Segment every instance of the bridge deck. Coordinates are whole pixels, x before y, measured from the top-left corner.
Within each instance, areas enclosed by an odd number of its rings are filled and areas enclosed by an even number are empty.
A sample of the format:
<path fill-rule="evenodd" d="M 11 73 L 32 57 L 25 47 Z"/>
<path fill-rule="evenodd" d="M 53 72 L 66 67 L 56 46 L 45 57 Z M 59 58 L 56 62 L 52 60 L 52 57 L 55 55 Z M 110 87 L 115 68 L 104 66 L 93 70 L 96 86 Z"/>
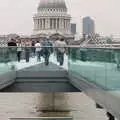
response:
<path fill-rule="evenodd" d="M 14 83 L 14 84 L 8 87 L 3 89 L 2 92 L 80 92 L 80 90 L 79 90 L 71 84 L 70 83 L 68 77 L 68 72 L 64 69 L 63 68 L 56 65 L 51 62 L 50 61 L 49 66 L 45 66 L 45 64 L 43 63 L 22 69 L 18 71 L 17 70 L 16 79 Z"/>
<path fill-rule="evenodd" d="M 58 66 L 59 65 L 53 64 L 51 61 L 47 67 L 44 63 L 40 63 L 40 64 L 29 67 L 22 69 L 22 71 L 44 71 L 42 70 L 47 71 L 52 71 L 61 70 L 59 71 L 64 70 L 63 68 Z"/>

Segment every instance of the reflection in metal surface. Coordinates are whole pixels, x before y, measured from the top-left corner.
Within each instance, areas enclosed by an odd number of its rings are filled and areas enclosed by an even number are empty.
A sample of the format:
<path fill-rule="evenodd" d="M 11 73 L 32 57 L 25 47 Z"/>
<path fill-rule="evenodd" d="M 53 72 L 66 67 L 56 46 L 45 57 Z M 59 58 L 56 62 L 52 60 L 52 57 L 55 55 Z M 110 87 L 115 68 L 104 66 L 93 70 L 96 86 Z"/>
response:
<path fill-rule="evenodd" d="M 72 117 L 41 117 L 39 118 L 12 118 L 9 120 L 72 120 Z"/>
<path fill-rule="evenodd" d="M 36 107 L 37 108 L 39 109 L 46 108 L 52 107 L 52 94 L 34 93 L 7 93 L 5 94 L 1 94 L 0 97 L 0 119 L 3 120 L 10 120 L 10 118 L 28 118 L 32 117 L 33 118 L 42 117 L 43 113 L 40 112 L 42 111 L 37 111 Z M 107 120 L 106 114 L 104 110 L 102 110 L 96 109 L 95 103 L 85 95 L 82 93 L 57 93 L 53 95 L 57 96 L 55 97 L 57 98 L 54 103 L 55 103 L 55 108 L 58 110 L 63 110 L 67 116 L 67 117 L 72 116 L 74 120 Z M 51 117 L 49 115 L 53 114 L 49 111 L 49 113 L 47 117 Z M 66 110 L 70 110 L 70 113 L 64 111 Z M 61 115 L 61 112 L 57 112 L 57 114 L 60 113 Z M 50 106 L 49 104 L 50 103 L 51 103 Z"/>

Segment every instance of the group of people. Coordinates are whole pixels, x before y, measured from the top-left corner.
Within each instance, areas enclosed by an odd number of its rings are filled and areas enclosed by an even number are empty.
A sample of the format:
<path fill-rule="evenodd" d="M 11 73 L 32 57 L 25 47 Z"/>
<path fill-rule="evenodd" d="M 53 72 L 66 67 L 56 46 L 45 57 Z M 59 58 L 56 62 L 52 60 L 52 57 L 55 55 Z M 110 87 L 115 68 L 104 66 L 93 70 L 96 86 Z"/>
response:
<path fill-rule="evenodd" d="M 48 38 L 46 38 L 42 41 L 44 42 L 34 41 L 31 42 L 27 40 L 24 42 L 24 46 L 20 40 L 16 41 L 18 40 L 11 39 L 8 43 L 8 44 L 10 55 L 9 57 L 14 61 L 16 57 L 17 54 L 17 58 L 18 62 L 20 62 L 22 58 L 22 54 L 23 50 L 24 50 L 26 62 L 29 62 L 31 56 L 32 57 L 38 56 L 37 57 L 37 61 L 39 62 L 41 61 L 41 57 L 43 57 L 45 60 L 45 64 L 46 66 L 49 65 L 49 60 L 50 56 L 53 52 L 56 53 L 56 57 L 57 61 L 61 64 L 59 65 L 63 65 L 64 61 L 64 54 L 66 50 L 66 44 L 63 38 L 61 39 L 57 38 L 55 42 L 54 43 Z"/>

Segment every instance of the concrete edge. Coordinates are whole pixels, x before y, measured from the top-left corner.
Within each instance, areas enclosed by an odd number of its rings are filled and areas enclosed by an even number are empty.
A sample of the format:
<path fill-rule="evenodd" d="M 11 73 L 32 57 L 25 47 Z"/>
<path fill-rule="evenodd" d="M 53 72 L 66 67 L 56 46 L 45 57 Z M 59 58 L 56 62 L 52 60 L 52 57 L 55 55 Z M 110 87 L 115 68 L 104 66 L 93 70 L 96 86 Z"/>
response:
<path fill-rule="evenodd" d="M 68 76 L 68 72 L 66 71 L 17 71 L 16 76 L 16 78 L 22 78 L 20 77 L 25 78 L 45 78 L 43 77 L 48 78 L 59 77 L 63 77 L 67 78 Z"/>
<path fill-rule="evenodd" d="M 12 84 L 15 83 L 16 77 L 16 72 L 15 71 L 13 72 L 9 72 L 0 76 L 0 90 L 6 87 L 7 87 Z"/>
<path fill-rule="evenodd" d="M 77 88 L 82 90 L 83 92 L 97 103 L 103 107 L 107 112 L 109 112 L 115 116 L 119 119 L 120 119 L 120 112 L 119 114 L 120 108 L 120 98 L 118 98 L 110 94 L 109 91 L 102 89 L 98 87 L 94 84 L 90 83 L 84 79 L 78 78 L 71 74 L 69 74 L 70 83 L 74 86 L 77 87 Z"/>

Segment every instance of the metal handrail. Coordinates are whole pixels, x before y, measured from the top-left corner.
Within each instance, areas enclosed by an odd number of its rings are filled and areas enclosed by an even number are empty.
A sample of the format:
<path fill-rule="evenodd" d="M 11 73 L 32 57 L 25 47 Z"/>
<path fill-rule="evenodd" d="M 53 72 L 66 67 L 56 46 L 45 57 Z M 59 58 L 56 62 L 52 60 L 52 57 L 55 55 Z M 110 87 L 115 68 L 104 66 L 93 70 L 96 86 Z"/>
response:
<path fill-rule="evenodd" d="M 18 47 L 14 46 L 16 47 L 12 46 L 4 47 L 0 47 L 0 48 L 4 48 L 2 49 L 7 48 L 78 48 L 91 49 L 120 49 L 120 45 L 113 44 L 119 47 L 114 47 L 114 46 L 107 44 L 109 45 L 95 45 L 97 46 L 91 45 L 86 46 L 74 45 L 68 45 L 64 47 L 60 47 L 50 46 L 44 46 L 38 47 L 28 46 L 30 47 L 27 46 L 23 47 L 25 46 Z"/>

